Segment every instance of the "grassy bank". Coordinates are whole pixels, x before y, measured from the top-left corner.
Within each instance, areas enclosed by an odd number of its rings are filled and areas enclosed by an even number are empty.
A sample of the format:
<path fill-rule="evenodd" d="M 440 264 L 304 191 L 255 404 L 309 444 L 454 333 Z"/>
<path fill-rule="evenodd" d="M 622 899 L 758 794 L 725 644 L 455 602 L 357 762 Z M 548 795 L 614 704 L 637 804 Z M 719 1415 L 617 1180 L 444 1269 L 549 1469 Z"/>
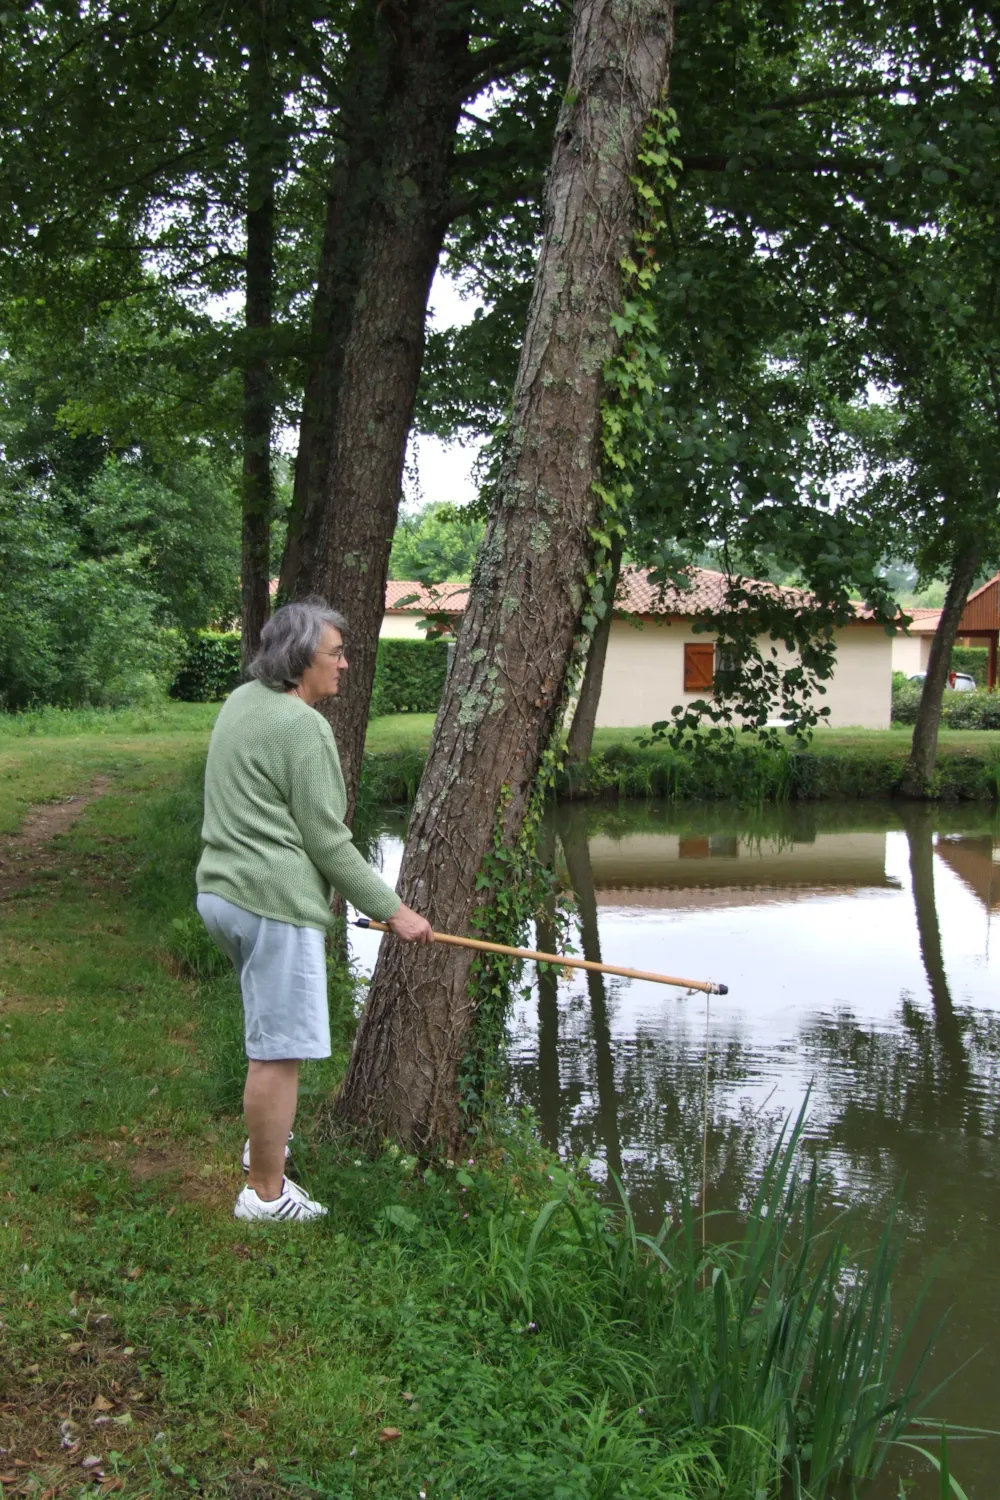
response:
<path fill-rule="evenodd" d="M 343 975 L 333 983 L 334 1059 L 306 1067 L 297 1172 L 332 1207 L 329 1221 L 285 1232 L 234 1223 L 229 1214 L 239 1183 L 241 1053 L 236 988 L 190 914 L 204 731 L 157 735 L 125 730 L 93 750 L 107 783 L 72 828 L 37 846 L 0 888 L 0 1476 L 5 1494 L 278 1497 L 452 1497 L 456 1500 L 702 1500 L 777 1496 L 786 1442 L 813 1443 L 803 1414 L 824 1411 L 839 1454 L 864 1464 L 875 1370 L 870 1345 L 838 1354 L 827 1396 L 806 1379 L 827 1305 L 836 1332 L 866 1284 L 829 1262 L 829 1296 L 815 1304 L 797 1258 L 779 1252 L 786 1165 L 777 1165 L 769 1209 L 751 1217 L 744 1247 L 702 1256 L 689 1221 L 654 1247 L 640 1243 L 628 1218 L 600 1209 L 588 1188 L 545 1158 L 525 1129 L 456 1163 L 419 1164 L 389 1148 L 373 1160 L 343 1142 L 320 1140 L 313 1110 L 335 1084 L 354 1030 L 355 986 Z M 42 741 L 3 751 L 8 806 L 34 801 L 36 752 L 47 758 L 46 796 L 70 797 L 98 762 Z M 885 1245 L 875 1258 L 877 1280 L 891 1267 Z M 785 1361 L 786 1335 L 800 1355 Z"/>
<path fill-rule="evenodd" d="M 882 798 L 897 796 L 913 730 L 903 727 L 884 731 L 856 729 L 818 731 L 808 751 L 763 749 L 751 743 L 725 758 L 707 764 L 663 745 L 643 747 L 639 742 L 650 734 L 648 729 L 597 729 L 589 763 L 560 777 L 557 790 L 562 798 L 664 797 L 679 800 L 735 799 L 745 801 Z M 419 781 L 433 724 L 431 715 L 401 715 L 372 721 L 367 744 L 371 758 L 366 769 L 366 798 L 372 802 L 410 800 Z M 943 730 L 940 738 L 936 794 L 944 800 L 996 800 L 1000 795 L 1000 732 Z"/>

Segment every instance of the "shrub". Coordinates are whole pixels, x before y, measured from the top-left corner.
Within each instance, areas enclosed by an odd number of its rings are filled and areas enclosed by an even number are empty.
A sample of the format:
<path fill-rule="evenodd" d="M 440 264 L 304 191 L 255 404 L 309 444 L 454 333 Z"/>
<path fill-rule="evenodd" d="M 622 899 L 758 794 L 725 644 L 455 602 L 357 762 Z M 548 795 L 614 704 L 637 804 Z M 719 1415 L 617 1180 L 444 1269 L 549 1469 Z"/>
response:
<path fill-rule="evenodd" d="M 946 690 L 943 696 L 941 722 L 944 727 L 956 729 L 1000 729 L 1000 693 L 980 689 L 975 692 L 959 692 Z M 922 691 L 922 684 L 908 682 L 900 688 L 894 686 L 892 702 L 892 722 L 898 724 L 915 724 Z"/>
<path fill-rule="evenodd" d="M 905 676 L 900 684 L 896 681 L 903 675 L 898 673 L 893 675 L 893 684 L 891 718 L 893 723 L 910 725 L 915 724 L 922 692 L 922 684 L 910 682 Z"/>
<path fill-rule="evenodd" d="M 942 720 L 949 728 L 962 729 L 1000 729 L 1000 693 L 978 690 L 974 692 L 946 692 Z"/>
<path fill-rule="evenodd" d="M 370 713 L 371 717 L 396 713 L 436 713 L 440 703 L 448 666 L 448 643 L 440 640 L 381 638 L 378 643 L 377 664 Z"/>
<path fill-rule="evenodd" d="M 239 633 L 202 631 L 196 636 L 170 689 L 170 696 L 189 703 L 218 701 L 234 689 L 242 680 Z"/>

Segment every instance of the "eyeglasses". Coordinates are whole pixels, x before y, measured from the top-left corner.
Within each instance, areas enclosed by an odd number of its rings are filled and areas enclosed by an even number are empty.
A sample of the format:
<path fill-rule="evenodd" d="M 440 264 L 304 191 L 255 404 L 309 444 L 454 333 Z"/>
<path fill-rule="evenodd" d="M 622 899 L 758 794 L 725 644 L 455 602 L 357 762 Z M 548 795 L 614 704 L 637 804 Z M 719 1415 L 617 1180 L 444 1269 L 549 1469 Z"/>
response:
<path fill-rule="evenodd" d="M 344 660 L 345 654 L 345 648 L 341 646 L 333 649 L 332 651 L 325 651 L 317 650 L 315 654 L 327 655 L 337 662 Z"/>

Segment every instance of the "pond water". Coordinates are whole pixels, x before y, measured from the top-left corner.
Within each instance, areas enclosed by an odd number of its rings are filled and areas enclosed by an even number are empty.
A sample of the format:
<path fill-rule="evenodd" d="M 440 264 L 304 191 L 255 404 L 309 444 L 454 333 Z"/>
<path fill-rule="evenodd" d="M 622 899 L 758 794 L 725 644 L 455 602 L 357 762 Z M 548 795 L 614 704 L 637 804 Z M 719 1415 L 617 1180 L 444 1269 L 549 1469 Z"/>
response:
<path fill-rule="evenodd" d="M 685 1176 L 699 1185 L 707 1147 L 707 1207 L 721 1211 L 741 1203 L 784 1118 L 810 1096 L 807 1135 L 823 1166 L 825 1207 L 854 1210 L 853 1243 L 873 1243 L 898 1192 L 904 1242 L 893 1305 L 903 1320 L 931 1270 L 935 1273 L 919 1324 L 925 1332 L 949 1309 L 927 1380 L 958 1371 L 933 1403 L 933 1414 L 955 1424 L 1000 1429 L 1000 824 L 991 809 L 822 803 L 742 812 L 723 805 L 560 807 L 547 829 L 548 846 L 578 905 L 578 950 L 612 964 L 725 982 L 730 994 L 711 998 L 645 982 L 590 976 L 542 975 L 511 1017 L 510 1055 L 512 1095 L 533 1107 L 547 1142 L 607 1182 L 609 1167 L 623 1179 L 639 1217 L 655 1228 L 677 1198 Z M 995 1495 L 1000 1438 L 953 1445 L 952 1464 L 971 1500 Z M 929 1471 L 907 1462 L 873 1489 L 873 1497 L 896 1497 L 901 1473 L 914 1500 L 941 1493 Z M 399 836 L 387 828 L 380 844 L 386 875 L 394 879 L 401 852 Z M 374 935 L 357 933 L 356 950 L 363 963 L 374 958 Z M 542 928 L 536 941 L 547 950 L 553 936 Z"/>

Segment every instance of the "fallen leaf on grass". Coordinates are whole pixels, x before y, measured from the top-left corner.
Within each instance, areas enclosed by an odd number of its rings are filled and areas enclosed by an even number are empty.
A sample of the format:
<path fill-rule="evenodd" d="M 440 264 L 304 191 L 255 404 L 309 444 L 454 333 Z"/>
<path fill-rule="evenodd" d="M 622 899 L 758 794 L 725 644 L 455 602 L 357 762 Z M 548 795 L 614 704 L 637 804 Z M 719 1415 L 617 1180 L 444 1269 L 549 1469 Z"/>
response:
<path fill-rule="evenodd" d="M 67 1352 L 74 1354 L 80 1353 L 84 1347 L 84 1343 L 81 1341 L 75 1341 L 67 1344 Z"/>
<path fill-rule="evenodd" d="M 133 1267 L 127 1274 L 127 1279 L 134 1281 L 138 1279 L 142 1274 L 142 1267 Z"/>
<path fill-rule="evenodd" d="M 395 1440 L 401 1437 L 401 1430 L 394 1427 L 385 1427 L 378 1433 L 378 1441 L 381 1443 L 387 1443 Z"/>
<path fill-rule="evenodd" d="M 17 1482 L 19 1477 L 16 1472 L 11 1472 L 9 1473 L 0 1473 L 0 1484 L 13 1484 Z"/>
<path fill-rule="evenodd" d="M 114 1403 L 110 1401 L 103 1395 L 98 1395 L 95 1399 L 92 1405 L 92 1409 L 103 1412 L 108 1412 L 113 1410 Z"/>
<path fill-rule="evenodd" d="M 101 1488 L 101 1493 L 103 1494 L 124 1489 L 125 1485 L 124 1479 L 120 1477 L 110 1477 L 102 1481 Z"/>

